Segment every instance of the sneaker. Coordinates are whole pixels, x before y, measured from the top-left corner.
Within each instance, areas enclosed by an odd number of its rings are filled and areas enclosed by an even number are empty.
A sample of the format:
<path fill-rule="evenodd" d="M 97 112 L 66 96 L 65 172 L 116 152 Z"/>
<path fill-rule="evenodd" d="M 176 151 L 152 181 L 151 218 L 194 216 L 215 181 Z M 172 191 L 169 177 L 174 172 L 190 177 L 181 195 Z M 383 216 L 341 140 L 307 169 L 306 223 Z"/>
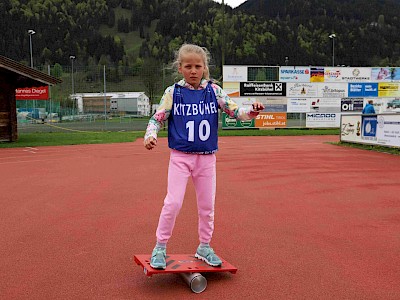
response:
<path fill-rule="evenodd" d="M 153 268 L 158 269 L 165 269 L 166 267 L 166 259 L 165 261 L 166 255 L 166 249 L 164 248 L 157 248 L 157 247 L 153 250 L 150 262 L 150 266 Z"/>
<path fill-rule="evenodd" d="M 197 249 L 195 256 L 195 257 L 204 261 L 208 264 L 215 267 L 223 265 L 222 264 L 222 262 L 220 258 L 215 254 L 214 250 L 210 247 L 200 247 L 200 245 Z"/>

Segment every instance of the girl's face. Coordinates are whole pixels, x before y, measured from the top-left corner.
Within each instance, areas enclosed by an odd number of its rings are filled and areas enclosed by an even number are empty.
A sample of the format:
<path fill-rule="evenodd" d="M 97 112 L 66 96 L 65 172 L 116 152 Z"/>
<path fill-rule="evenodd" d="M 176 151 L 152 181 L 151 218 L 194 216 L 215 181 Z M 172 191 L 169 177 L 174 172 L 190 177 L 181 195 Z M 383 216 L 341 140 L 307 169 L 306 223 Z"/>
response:
<path fill-rule="evenodd" d="M 192 85 L 196 89 L 199 87 L 201 79 L 203 78 L 203 74 L 205 70 L 204 62 L 201 55 L 194 53 L 186 53 L 182 58 L 182 60 L 179 66 L 178 70 L 183 76 L 186 82 Z"/>

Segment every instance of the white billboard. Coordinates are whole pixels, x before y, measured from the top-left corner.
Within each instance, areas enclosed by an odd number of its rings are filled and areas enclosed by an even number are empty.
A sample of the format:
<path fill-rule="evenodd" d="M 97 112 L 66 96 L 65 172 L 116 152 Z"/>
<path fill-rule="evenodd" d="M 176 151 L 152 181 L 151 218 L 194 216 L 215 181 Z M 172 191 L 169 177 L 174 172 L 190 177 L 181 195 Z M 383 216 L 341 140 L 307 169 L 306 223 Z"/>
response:
<path fill-rule="evenodd" d="M 341 98 L 348 97 L 348 84 L 346 83 L 317 83 L 318 89 L 318 96 L 316 97 L 327 98 Z"/>
<path fill-rule="evenodd" d="M 377 132 L 376 137 L 377 135 L 377 143 L 381 145 L 387 145 L 399 147 L 400 145 L 400 115 L 394 114 L 386 115 L 379 115 L 377 120 L 378 124 Z"/>
<path fill-rule="evenodd" d="M 325 67 L 324 72 L 324 82 L 343 82 L 342 75 L 342 68 L 338 67 Z"/>
<path fill-rule="evenodd" d="M 318 97 L 318 85 L 314 83 L 293 83 L 289 82 L 288 84 L 287 82 L 286 95 L 288 97 Z"/>
<path fill-rule="evenodd" d="M 361 134 L 361 125 L 362 119 L 361 115 L 348 115 L 342 114 L 341 119 L 341 141 L 347 142 L 351 142 L 362 143 Z"/>
<path fill-rule="evenodd" d="M 371 68 L 364 67 L 356 68 L 346 67 L 348 68 L 342 68 L 341 71 L 341 76 L 343 81 L 348 82 L 366 82 L 371 81 Z"/>
<path fill-rule="evenodd" d="M 340 127 L 340 113 L 307 113 L 306 116 L 306 127 L 311 128 L 331 128 Z"/>
<path fill-rule="evenodd" d="M 244 82 L 248 81 L 248 71 L 247 66 L 225 66 L 224 64 L 223 69 L 223 81 L 234 82 Z"/>
<path fill-rule="evenodd" d="M 292 113 L 301 113 L 310 112 L 310 108 L 311 98 L 288 98 L 287 103 L 287 112 Z"/>

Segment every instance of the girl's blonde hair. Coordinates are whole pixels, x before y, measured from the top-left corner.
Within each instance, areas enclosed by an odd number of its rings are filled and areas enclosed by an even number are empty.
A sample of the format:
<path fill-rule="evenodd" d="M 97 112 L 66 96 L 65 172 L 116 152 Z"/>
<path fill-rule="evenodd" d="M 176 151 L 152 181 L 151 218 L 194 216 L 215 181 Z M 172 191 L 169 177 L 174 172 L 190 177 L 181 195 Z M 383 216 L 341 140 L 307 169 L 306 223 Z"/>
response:
<path fill-rule="evenodd" d="M 183 44 L 175 54 L 175 60 L 173 64 L 174 68 L 178 69 L 178 68 L 182 62 L 184 56 L 189 53 L 195 53 L 201 56 L 203 60 L 204 64 L 205 67 L 203 76 L 205 80 L 210 80 L 209 65 L 210 58 L 210 54 L 208 50 L 206 48 L 193 44 Z"/>

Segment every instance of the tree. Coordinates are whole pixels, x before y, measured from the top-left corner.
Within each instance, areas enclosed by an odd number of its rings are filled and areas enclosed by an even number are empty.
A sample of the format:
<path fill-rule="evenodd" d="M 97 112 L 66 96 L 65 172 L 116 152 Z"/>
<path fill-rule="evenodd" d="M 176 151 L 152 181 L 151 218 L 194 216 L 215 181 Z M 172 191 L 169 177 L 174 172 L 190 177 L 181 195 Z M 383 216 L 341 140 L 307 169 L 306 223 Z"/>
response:
<path fill-rule="evenodd" d="M 162 88 L 162 70 L 160 67 L 160 62 L 153 58 L 149 58 L 144 61 L 140 74 L 141 78 L 146 90 L 145 91 L 149 97 L 150 103 L 150 111 L 153 112 L 153 106 L 156 95 L 161 92 Z"/>

